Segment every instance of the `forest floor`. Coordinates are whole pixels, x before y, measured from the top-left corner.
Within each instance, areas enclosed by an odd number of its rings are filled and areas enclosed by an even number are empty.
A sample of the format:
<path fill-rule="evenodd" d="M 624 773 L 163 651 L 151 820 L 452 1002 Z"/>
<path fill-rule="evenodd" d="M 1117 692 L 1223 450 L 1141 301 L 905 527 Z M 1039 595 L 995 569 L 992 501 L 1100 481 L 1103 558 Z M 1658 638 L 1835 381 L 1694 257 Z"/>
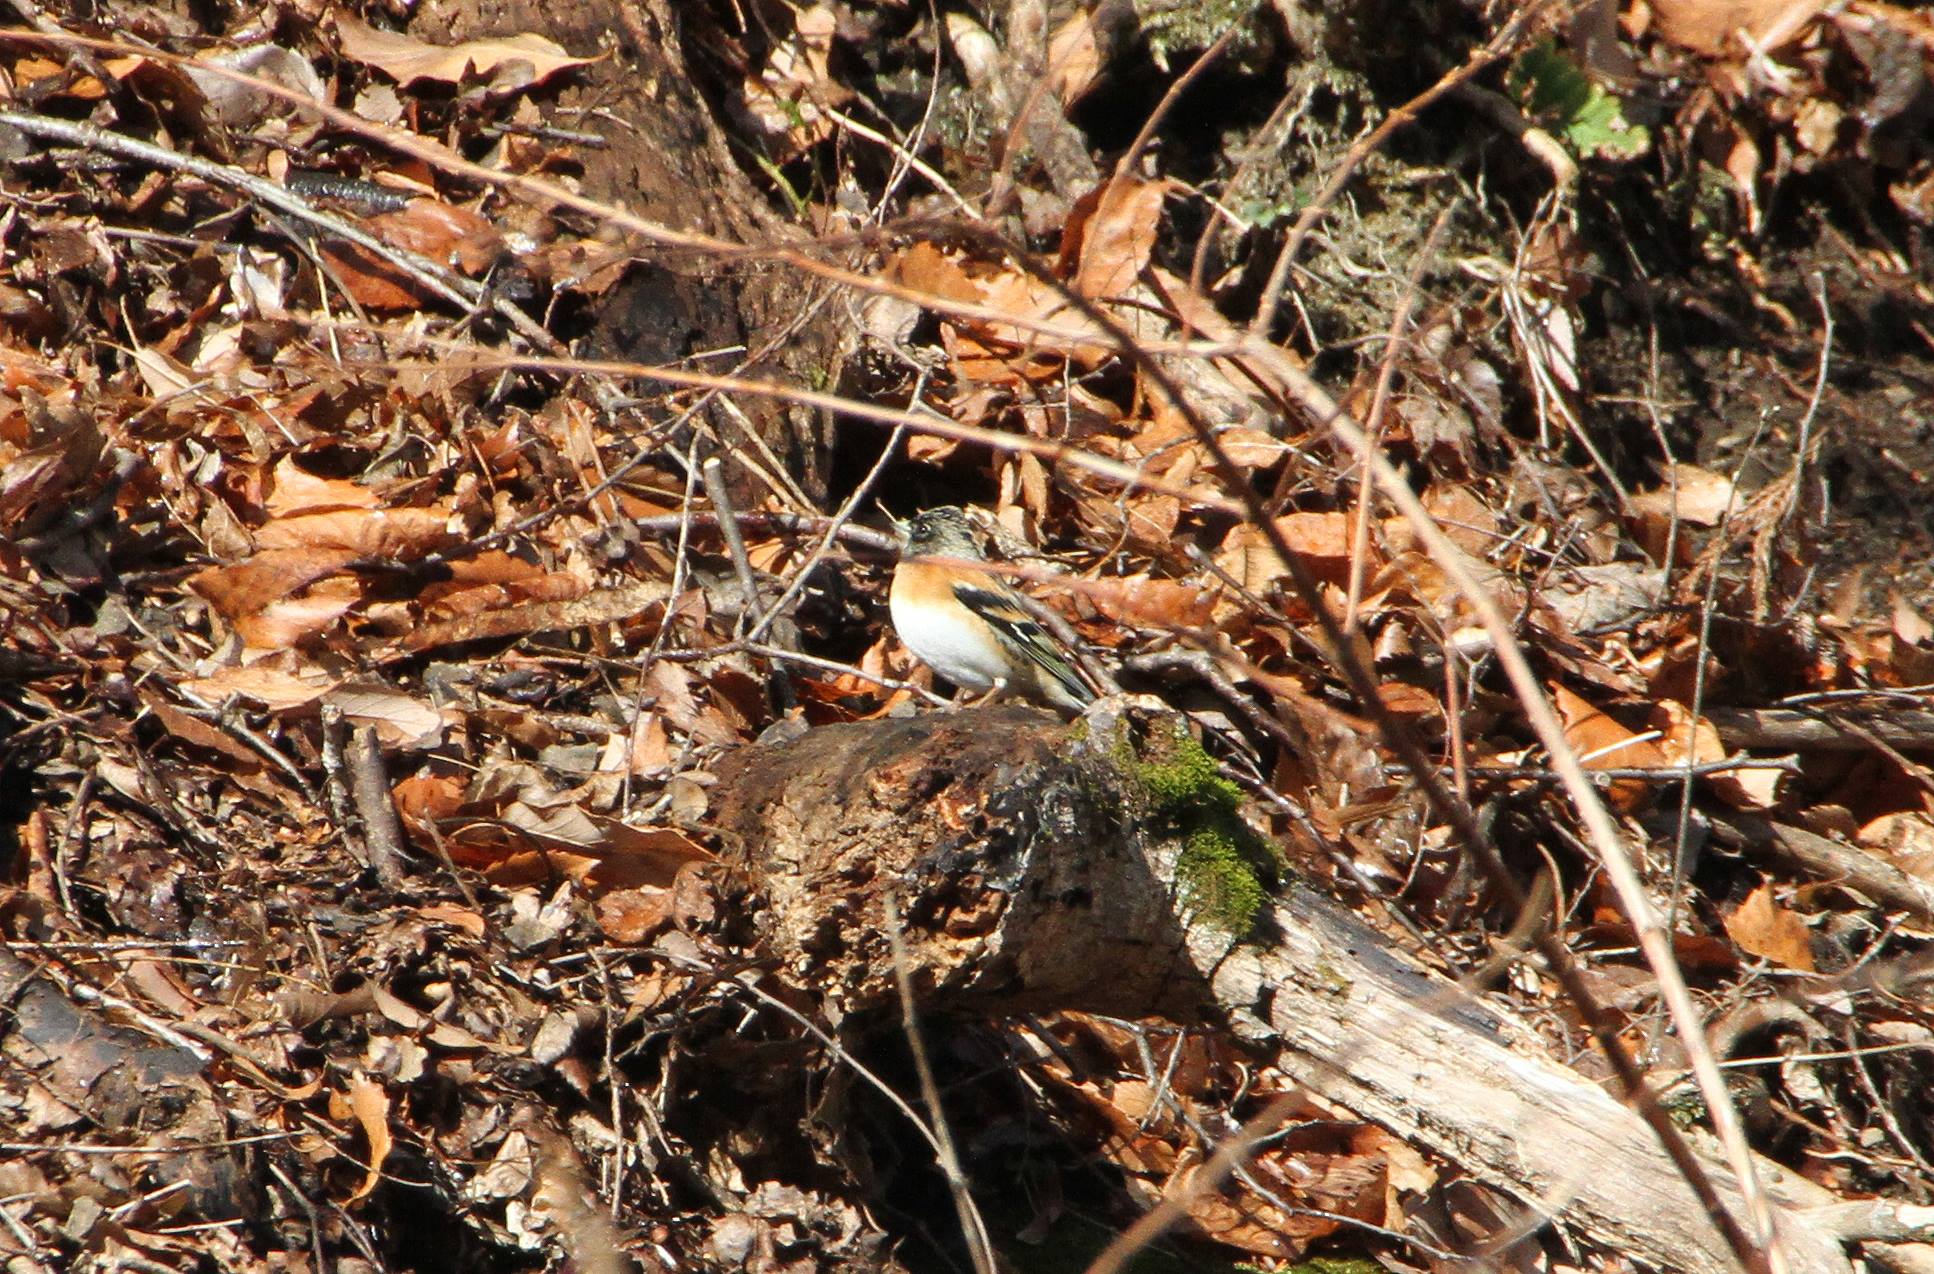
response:
<path fill-rule="evenodd" d="M 0 1243 L 7 1270 L 972 1269 L 944 1172 L 904 1120 L 918 1070 L 896 1019 L 842 1022 L 797 969 L 777 969 L 721 879 L 712 804 L 725 758 L 819 726 L 951 710 L 887 621 L 895 516 L 963 504 L 1100 688 L 1156 696 L 1190 717 L 1275 860 L 1433 968 L 1538 1027 L 1555 1057 L 1600 1080 L 1611 1070 L 1529 933 L 1559 936 L 1623 1048 L 1690 1125 L 1708 1126 L 1642 915 L 1660 915 L 1754 1149 L 1842 1198 L 1934 1198 L 1934 169 L 1934 17 L 1876 2 L 1573 4 L 1143 0 L 937 10 L 896 0 L 612 2 L 608 14 L 510 0 L 73 6 L 13 2 L 25 24 L 0 32 Z M 1212 1026 L 1043 1012 L 950 1019 L 930 1062 L 994 1251 L 1017 1268 L 1074 1269 L 1163 1198 L 1183 1202 L 1143 1268 L 1330 1261 L 1433 1269 L 1516 1228 L 1522 1203 L 1314 1098 L 1234 1176 L 1191 1189 L 1224 1140 L 1293 1088 L 1265 1053 Z M 1413 740 L 1534 899 L 1512 907 L 1398 757 Z M 1622 1269 L 1621 1254 L 1571 1242 L 1561 1210 L 1494 1259 L 1526 1269 Z M 1581 805 L 1602 799 L 1644 893 L 1616 889 Z M 1563 727 L 1542 738 L 1502 656 L 1518 646 Z M 1417 517 L 1369 479 L 1352 437 L 1390 461 Z M 1592 798 L 1563 787 L 1565 752 L 1598 774 Z"/>

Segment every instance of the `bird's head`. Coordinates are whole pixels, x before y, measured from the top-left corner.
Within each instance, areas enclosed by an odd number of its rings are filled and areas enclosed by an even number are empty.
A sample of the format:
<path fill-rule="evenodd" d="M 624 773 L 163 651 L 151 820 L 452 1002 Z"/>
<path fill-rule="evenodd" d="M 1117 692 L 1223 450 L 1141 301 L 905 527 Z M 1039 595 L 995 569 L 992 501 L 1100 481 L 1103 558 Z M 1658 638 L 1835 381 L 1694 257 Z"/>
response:
<path fill-rule="evenodd" d="M 954 506 L 941 506 L 922 511 L 903 525 L 904 550 L 908 555 L 955 557 L 977 559 L 982 556 L 970 522 L 962 510 Z"/>

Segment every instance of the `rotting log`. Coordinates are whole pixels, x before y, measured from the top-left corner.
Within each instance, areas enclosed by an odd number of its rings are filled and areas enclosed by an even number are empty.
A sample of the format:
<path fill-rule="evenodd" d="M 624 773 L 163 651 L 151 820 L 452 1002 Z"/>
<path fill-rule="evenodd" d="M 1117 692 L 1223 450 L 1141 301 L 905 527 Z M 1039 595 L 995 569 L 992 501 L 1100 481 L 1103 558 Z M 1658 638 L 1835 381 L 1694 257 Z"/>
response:
<path fill-rule="evenodd" d="M 1597 1085 L 1552 1060 L 1535 1032 L 1428 972 L 1337 904 L 1297 886 L 1272 899 L 1249 939 L 1239 940 L 1207 914 L 1186 879 L 1184 838 L 1151 804 L 1138 755 L 1174 718 L 1113 698 L 1068 726 L 1030 708 L 1008 706 L 816 729 L 784 744 L 746 749 L 721 766 L 715 804 L 734 880 L 781 975 L 836 1016 L 884 1010 L 894 1003 L 895 974 L 888 927 L 889 895 L 902 918 L 906 956 L 923 1011 L 1018 1012 L 1056 1008 L 1219 1025 L 1276 1049 L 1280 1066 L 1300 1083 L 1615 1250 L 1656 1269 L 1715 1273 L 1735 1268 L 1725 1244 L 1642 1120 Z M 1867 1236 L 1830 1223 L 1839 1198 L 1761 1159 L 1791 1271 L 1849 1270 L 1842 1244 Z M 1739 1213 L 1739 1195 L 1717 1149 L 1700 1148 L 1722 1197 Z"/>

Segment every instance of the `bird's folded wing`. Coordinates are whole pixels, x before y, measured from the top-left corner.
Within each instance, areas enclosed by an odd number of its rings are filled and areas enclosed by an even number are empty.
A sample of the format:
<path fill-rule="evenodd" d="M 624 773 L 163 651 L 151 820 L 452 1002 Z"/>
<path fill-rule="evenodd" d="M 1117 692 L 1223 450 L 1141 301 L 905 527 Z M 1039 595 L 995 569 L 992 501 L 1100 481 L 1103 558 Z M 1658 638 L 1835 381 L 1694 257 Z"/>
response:
<path fill-rule="evenodd" d="M 1004 642 L 1050 676 L 1081 704 L 1094 701 L 1094 693 L 1082 682 L 1056 648 L 1053 638 L 1013 600 L 999 591 L 976 585 L 957 583 L 953 591 L 958 600 L 987 622 Z"/>

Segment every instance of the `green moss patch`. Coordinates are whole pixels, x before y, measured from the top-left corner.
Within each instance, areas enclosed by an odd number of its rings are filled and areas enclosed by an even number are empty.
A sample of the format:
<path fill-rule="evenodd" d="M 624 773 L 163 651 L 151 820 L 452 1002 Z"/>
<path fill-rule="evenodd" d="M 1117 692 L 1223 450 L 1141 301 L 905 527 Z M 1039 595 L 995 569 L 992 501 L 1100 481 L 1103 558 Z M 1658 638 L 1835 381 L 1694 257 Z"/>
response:
<path fill-rule="evenodd" d="M 1123 769 L 1146 796 L 1164 832 L 1180 839 L 1183 847 L 1176 867 L 1185 906 L 1216 927 L 1237 936 L 1249 934 L 1280 873 L 1281 863 L 1273 848 L 1240 817 L 1241 791 L 1220 773 L 1214 761 L 1181 724 L 1152 736 L 1139 752 L 1123 739 L 1119 759 Z"/>

